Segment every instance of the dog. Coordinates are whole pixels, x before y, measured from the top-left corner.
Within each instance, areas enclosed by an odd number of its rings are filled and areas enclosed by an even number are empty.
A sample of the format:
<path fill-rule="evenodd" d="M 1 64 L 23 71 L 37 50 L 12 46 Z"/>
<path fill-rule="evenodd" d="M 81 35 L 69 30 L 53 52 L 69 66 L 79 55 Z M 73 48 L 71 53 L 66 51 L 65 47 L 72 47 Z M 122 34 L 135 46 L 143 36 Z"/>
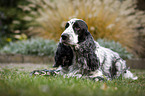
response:
<path fill-rule="evenodd" d="M 66 77 L 90 78 L 95 80 L 97 81 L 106 79 L 109 80 L 115 79 L 120 77 L 125 78 L 129 78 L 135 80 L 139 77 L 134 77 L 132 73 L 129 70 L 126 65 L 126 63 L 119 55 L 119 54 L 107 48 L 105 48 L 99 45 L 93 38 L 91 34 L 88 30 L 88 27 L 84 20 L 74 18 L 67 22 L 65 28 L 64 32 L 61 35 L 60 41 L 57 48 L 55 55 L 55 63 L 53 66 L 53 67 L 57 67 L 57 70 L 53 71 L 53 73 L 58 74 L 64 75 Z"/>

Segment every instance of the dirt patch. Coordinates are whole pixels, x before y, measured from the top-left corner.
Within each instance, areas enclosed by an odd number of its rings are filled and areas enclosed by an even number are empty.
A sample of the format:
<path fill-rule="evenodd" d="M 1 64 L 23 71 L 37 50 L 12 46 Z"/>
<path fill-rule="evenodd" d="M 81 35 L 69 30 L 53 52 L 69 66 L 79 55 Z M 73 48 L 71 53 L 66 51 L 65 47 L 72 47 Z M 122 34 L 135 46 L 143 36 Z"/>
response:
<path fill-rule="evenodd" d="M 38 69 L 40 70 L 45 69 L 52 69 L 52 64 L 33 64 L 29 63 L 21 64 L 17 64 L 13 63 L 9 64 L 4 64 L 0 63 L 0 71 L 2 71 L 4 69 L 11 69 L 19 71 L 30 72 L 35 70 L 39 70 Z"/>

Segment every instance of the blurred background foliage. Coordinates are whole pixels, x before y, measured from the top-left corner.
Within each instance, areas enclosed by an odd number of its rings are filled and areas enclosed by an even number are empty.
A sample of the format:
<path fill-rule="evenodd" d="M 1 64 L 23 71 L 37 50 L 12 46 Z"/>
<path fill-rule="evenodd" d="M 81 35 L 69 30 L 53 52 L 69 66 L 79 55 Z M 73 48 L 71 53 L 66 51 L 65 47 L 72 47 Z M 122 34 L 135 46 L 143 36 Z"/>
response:
<path fill-rule="evenodd" d="M 65 22 L 72 18 L 79 18 L 85 20 L 89 27 L 89 30 L 93 36 L 95 40 L 99 39 L 100 38 L 105 40 L 102 42 L 109 42 L 113 40 L 113 42 L 117 42 L 128 51 L 134 54 L 139 57 L 145 57 L 145 6 L 145 1 L 143 0 L 1 0 L 0 3 L 0 46 L 2 46 L 8 42 L 19 40 L 23 40 L 36 36 L 44 38 L 51 40 L 59 41 L 60 35 L 64 30 Z M 118 46 L 120 45 L 115 45 Z"/>
<path fill-rule="evenodd" d="M 53 40 L 45 40 L 41 38 L 32 38 L 30 39 L 21 41 L 13 42 L 10 43 L 4 46 L 0 51 L 0 53 L 4 53 L 15 54 L 32 55 L 45 56 L 54 56 L 55 51 L 57 47 L 56 41 L 55 43 Z"/>
<path fill-rule="evenodd" d="M 24 0 L 0 0 L 0 47 L 4 46 L 5 44 L 10 42 L 13 41 L 26 39 L 30 37 L 27 33 L 27 31 L 29 27 L 30 26 L 27 26 L 28 21 L 26 21 L 23 19 L 24 17 L 29 15 L 29 11 L 25 12 L 20 8 L 17 6 L 22 5 L 26 6 L 30 3 L 28 1 Z"/>
<path fill-rule="evenodd" d="M 0 51 L 0 53 L 16 54 L 31 55 L 46 56 L 54 56 L 55 51 L 57 47 L 56 41 L 55 43 L 53 40 L 44 39 L 40 38 L 32 38 L 24 41 L 22 41 L 12 42 L 3 47 Z M 102 39 L 98 39 L 97 41 L 100 45 L 110 49 L 120 54 L 121 58 L 126 59 L 130 59 L 134 56 L 130 53 L 118 42 L 107 40 Z"/>
<path fill-rule="evenodd" d="M 22 9 L 17 8 L 17 4 L 18 5 L 22 3 L 26 4 L 24 3 L 27 3 L 21 0 L 0 0 L 0 46 L 4 46 L 7 43 L 13 41 L 22 39 L 26 39 L 27 37 L 22 30 L 25 29 L 26 29 L 26 27 L 22 25 L 25 25 L 26 22 L 24 20 L 23 21 L 21 17 L 23 17 L 25 13 L 22 11 L 20 10 Z"/>

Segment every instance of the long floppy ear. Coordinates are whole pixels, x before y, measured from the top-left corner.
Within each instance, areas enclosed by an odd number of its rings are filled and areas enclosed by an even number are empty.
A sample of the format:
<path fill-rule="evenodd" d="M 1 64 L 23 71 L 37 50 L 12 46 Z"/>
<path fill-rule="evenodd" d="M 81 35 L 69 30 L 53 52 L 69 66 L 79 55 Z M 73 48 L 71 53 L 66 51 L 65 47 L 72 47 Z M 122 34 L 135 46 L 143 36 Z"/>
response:
<path fill-rule="evenodd" d="M 94 40 L 91 35 L 88 35 L 86 40 L 83 42 L 82 42 L 79 44 L 78 55 L 83 56 L 81 57 L 85 58 L 86 61 L 87 59 L 87 61 L 88 68 L 92 70 L 93 71 L 99 68 L 100 64 L 99 58 L 97 56 L 95 52 L 96 52 L 96 45 L 94 41 Z M 78 61 L 83 65 L 87 62 L 85 62 L 84 63 L 84 59 L 80 59 L 78 59 L 83 61 Z"/>
<path fill-rule="evenodd" d="M 87 35 L 90 34 L 88 30 L 88 27 L 86 23 L 82 20 L 78 20 L 74 23 L 73 28 L 76 34 L 78 34 L 78 37 L 79 43 L 84 41 Z"/>
<path fill-rule="evenodd" d="M 73 52 L 70 46 L 64 45 L 63 43 L 59 43 L 55 54 L 55 59 L 54 57 L 55 61 L 55 65 L 54 63 L 53 67 L 57 67 L 62 66 L 63 67 L 70 66 L 72 64 L 73 56 Z"/>
<path fill-rule="evenodd" d="M 82 20 L 77 20 L 74 24 L 74 29 L 75 29 L 75 26 L 77 30 L 78 28 L 78 31 L 75 30 L 76 31 L 78 35 L 78 37 L 80 48 L 78 52 L 79 52 L 81 53 L 78 53 L 82 55 L 83 53 L 83 57 L 86 58 L 88 67 L 93 71 L 99 68 L 100 63 L 98 58 L 97 57 L 95 53 L 96 49 L 96 45 L 94 40 L 92 36 L 88 30 L 88 27 L 86 23 Z"/>
<path fill-rule="evenodd" d="M 79 27 L 83 30 L 88 30 L 88 27 L 85 21 L 81 20 L 77 20 L 76 23 L 78 23 Z"/>

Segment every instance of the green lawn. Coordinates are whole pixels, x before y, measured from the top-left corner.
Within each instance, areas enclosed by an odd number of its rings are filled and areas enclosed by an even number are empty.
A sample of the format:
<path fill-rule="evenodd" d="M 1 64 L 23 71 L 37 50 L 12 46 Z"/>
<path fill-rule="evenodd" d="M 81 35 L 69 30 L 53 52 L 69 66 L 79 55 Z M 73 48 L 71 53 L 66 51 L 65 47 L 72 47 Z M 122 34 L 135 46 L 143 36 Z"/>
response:
<path fill-rule="evenodd" d="M 139 79 L 135 81 L 130 80 L 126 79 L 121 80 L 117 80 L 102 82 L 93 82 L 95 81 L 84 79 L 86 80 L 74 78 L 64 78 L 61 76 L 52 77 L 52 76 L 47 77 L 45 76 L 30 76 L 29 73 L 35 69 L 48 69 L 48 65 L 38 65 L 30 64 L 32 65 L 26 64 L 21 65 L 23 64 L 17 65 L 19 64 L 4 65 L 0 64 L 0 96 L 106 96 L 104 95 L 111 96 L 145 96 L 145 70 L 130 70 L 139 77 Z"/>

